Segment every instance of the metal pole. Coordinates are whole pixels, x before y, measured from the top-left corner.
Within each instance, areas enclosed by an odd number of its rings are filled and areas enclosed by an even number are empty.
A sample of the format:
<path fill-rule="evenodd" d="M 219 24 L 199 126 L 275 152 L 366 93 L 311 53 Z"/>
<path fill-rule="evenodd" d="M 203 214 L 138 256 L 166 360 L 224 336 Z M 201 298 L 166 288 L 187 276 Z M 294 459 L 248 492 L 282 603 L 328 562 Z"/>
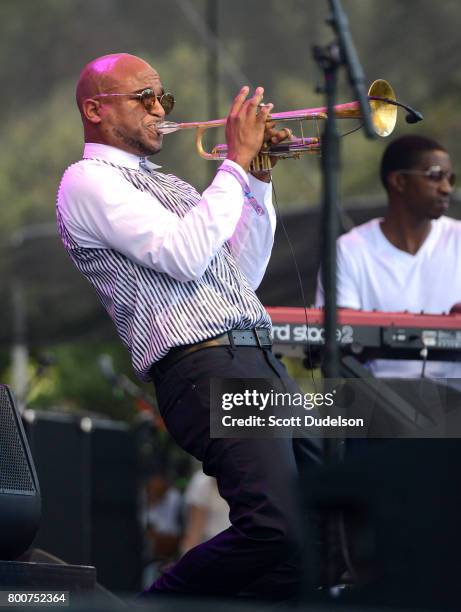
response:
<path fill-rule="evenodd" d="M 338 70 L 341 64 L 341 56 L 339 46 L 334 43 L 324 47 L 316 45 L 313 49 L 314 57 L 324 73 L 324 90 L 327 100 L 327 116 L 322 141 L 322 157 L 321 161 L 323 186 L 322 227 L 322 249 L 321 266 L 325 300 L 325 345 L 324 360 L 322 368 L 325 379 L 339 379 L 339 348 L 336 336 L 337 320 L 336 289 L 336 244 L 339 226 L 339 206 L 338 181 L 340 166 L 340 148 L 334 108 L 336 103 Z M 326 583 L 329 588 L 336 583 L 340 570 L 338 565 L 339 533 L 339 518 L 337 512 L 330 511 L 325 517 L 324 546 L 324 567 Z M 342 459 L 343 439 L 326 437 L 324 441 L 325 464 L 330 466 L 338 463 Z"/>
<path fill-rule="evenodd" d="M 333 108 L 336 102 L 337 75 L 338 65 L 333 65 L 325 71 L 325 91 L 327 99 L 327 109 L 328 119 L 325 124 L 322 142 L 323 147 L 321 165 L 322 163 L 323 195 L 322 220 L 322 277 L 325 299 L 325 348 L 323 370 L 325 378 L 339 378 L 339 350 L 336 337 L 337 317 L 336 294 L 336 242 L 338 235 L 339 224 L 338 213 L 339 206 L 338 183 L 340 164 L 339 136 Z"/>
<path fill-rule="evenodd" d="M 207 59 L 207 94 L 208 105 L 207 112 L 210 119 L 218 118 L 219 114 L 219 98 L 218 85 L 219 81 L 218 70 L 219 61 L 218 46 L 218 0 L 207 0 L 206 9 L 206 16 L 207 28 L 216 44 L 212 46 L 208 46 Z M 208 174 L 209 184 L 213 180 L 216 173 L 216 168 L 215 164 L 208 164 Z"/>

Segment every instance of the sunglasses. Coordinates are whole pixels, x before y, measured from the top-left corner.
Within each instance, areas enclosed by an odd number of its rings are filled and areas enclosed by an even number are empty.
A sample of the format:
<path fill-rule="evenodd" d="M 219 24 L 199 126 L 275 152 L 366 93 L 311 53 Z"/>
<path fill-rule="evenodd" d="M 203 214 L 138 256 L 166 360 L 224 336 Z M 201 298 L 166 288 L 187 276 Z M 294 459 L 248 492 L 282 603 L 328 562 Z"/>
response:
<path fill-rule="evenodd" d="M 445 179 L 447 179 L 450 185 L 453 186 L 456 180 L 456 175 L 452 172 L 444 170 L 439 166 L 433 166 L 426 170 L 418 170 L 414 169 L 404 170 L 398 170 L 402 174 L 408 174 L 424 176 L 429 180 L 436 183 L 439 183 Z"/>
<path fill-rule="evenodd" d="M 94 95 L 92 98 L 116 96 L 127 96 L 139 99 L 147 111 L 151 112 L 156 103 L 157 99 L 164 110 L 166 115 L 170 113 L 174 107 L 175 99 L 173 93 L 167 92 L 158 95 L 157 96 L 152 88 L 147 88 L 138 93 L 103 93 Z"/>

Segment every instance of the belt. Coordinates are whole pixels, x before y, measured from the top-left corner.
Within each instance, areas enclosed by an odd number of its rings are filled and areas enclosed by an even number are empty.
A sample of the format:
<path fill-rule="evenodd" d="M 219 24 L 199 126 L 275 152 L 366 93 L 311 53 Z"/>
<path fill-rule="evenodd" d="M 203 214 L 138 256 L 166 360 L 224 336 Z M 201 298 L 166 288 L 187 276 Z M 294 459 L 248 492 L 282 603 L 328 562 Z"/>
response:
<path fill-rule="evenodd" d="M 244 346 L 264 348 L 268 348 L 272 346 L 272 342 L 269 330 L 262 328 L 247 330 L 231 330 L 217 337 L 193 344 L 170 349 L 166 356 L 161 359 L 152 366 L 151 373 L 164 372 L 175 363 L 187 355 L 202 349 L 221 346 Z"/>

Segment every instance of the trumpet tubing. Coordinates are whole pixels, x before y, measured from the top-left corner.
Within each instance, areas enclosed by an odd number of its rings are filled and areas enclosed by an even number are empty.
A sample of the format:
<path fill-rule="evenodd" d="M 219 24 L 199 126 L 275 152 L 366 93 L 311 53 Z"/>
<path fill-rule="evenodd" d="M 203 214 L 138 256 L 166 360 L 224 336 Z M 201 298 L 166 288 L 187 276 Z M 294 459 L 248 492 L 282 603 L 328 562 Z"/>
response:
<path fill-rule="evenodd" d="M 394 90 L 386 80 L 378 79 L 371 84 L 368 94 L 373 125 L 378 136 L 385 137 L 392 133 L 397 119 L 397 104 Z M 263 147 L 251 164 L 251 171 L 270 170 L 272 166 L 271 157 L 284 158 L 297 158 L 304 153 L 314 153 L 321 150 L 321 141 L 319 137 L 310 138 L 293 138 L 275 145 L 264 143 Z M 222 160 L 226 158 L 227 152 L 227 145 L 217 145 L 208 153 L 204 148 L 202 140 L 206 130 L 226 125 L 226 118 L 208 121 L 180 123 L 166 121 L 158 124 L 157 128 L 159 132 L 166 134 L 185 129 L 196 129 L 196 145 L 197 151 L 202 158 L 209 160 Z M 326 106 L 321 107 L 274 113 L 268 116 L 267 122 L 276 122 L 322 120 L 328 119 Z M 334 106 L 334 114 L 337 119 L 362 118 L 358 101 L 354 101 Z"/>

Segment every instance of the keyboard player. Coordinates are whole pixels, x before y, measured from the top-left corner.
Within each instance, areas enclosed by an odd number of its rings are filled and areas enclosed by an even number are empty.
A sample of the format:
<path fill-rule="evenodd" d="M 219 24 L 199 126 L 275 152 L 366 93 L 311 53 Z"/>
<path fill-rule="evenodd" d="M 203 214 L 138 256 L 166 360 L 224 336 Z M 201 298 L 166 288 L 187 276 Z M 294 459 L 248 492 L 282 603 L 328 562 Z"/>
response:
<path fill-rule="evenodd" d="M 450 156 L 444 147 L 432 139 L 417 135 L 399 137 L 387 146 L 381 162 L 381 179 L 387 194 L 387 209 L 383 218 L 376 218 L 352 229 L 338 239 L 337 303 L 339 307 L 355 309 L 436 314 L 449 313 L 461 300 L 461 222 L 446 216 L 455 181 Z M 418 378 L 423 375 L 433 378 L 461 378 L 461 363 L 446 361 L 400 360 L 378 359 L 367 364 L 374 376 L 390 378 Z M 316 306 L 322 306 L 324 301 L 322 284 L 319 276 L 316 295 Z"/>

